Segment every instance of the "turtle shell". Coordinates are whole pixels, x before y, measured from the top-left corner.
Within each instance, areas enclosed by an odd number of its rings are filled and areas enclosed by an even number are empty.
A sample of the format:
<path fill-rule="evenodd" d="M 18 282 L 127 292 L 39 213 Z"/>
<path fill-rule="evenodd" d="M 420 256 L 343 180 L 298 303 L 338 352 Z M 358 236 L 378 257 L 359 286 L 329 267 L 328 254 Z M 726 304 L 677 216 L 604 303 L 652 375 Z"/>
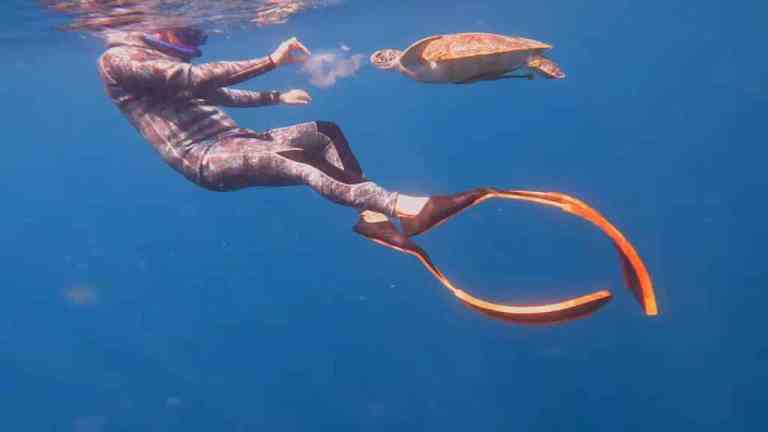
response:
<path fill-rule="evenodd" d="M 410 72 L 411 76 L 418 80 L 428 82 L 461 82 L 479 77 L 500 74 L 523 67 L 531 54 L 537 54 L 550 48 L 550 45 L 531 39 L 486 33 L 458 33 L 427 37 L 415 43 L 406 49 L 400 59 L 401 66 Z"/>
<path fill-rule="evenodd" d="M 525 51 L 542 51 L 552 48 L 547 44 L 531 39 L 486 33 L 460 33 L 428 37 L 413 44 L 406 50 L 401 61 L 405 65 L 419 60 L 429 62 L 441 62 L 506 53 Z"/>

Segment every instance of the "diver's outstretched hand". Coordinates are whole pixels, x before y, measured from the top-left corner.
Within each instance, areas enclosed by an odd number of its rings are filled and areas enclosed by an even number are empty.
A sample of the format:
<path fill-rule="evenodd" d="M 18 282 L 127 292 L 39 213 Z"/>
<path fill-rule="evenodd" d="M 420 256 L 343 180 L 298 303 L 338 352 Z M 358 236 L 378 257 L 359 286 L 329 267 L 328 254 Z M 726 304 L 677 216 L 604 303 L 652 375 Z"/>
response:
<path fill-rule="evenodd" d="M 297 38 L 293 37 L 281 43 L 279 46 L 270 56 L 273 62 L 278 66 L 293 63 L 304 63 L 311 54 L 310 52 Z"/>
<path fill-rule="evenodd" d="M 279 99 L 282 104 L 297 105 L 304 105 L 309 103 L 313 100 L 306 90 L 296 89 L 295 89 L 280 93 Z"/>

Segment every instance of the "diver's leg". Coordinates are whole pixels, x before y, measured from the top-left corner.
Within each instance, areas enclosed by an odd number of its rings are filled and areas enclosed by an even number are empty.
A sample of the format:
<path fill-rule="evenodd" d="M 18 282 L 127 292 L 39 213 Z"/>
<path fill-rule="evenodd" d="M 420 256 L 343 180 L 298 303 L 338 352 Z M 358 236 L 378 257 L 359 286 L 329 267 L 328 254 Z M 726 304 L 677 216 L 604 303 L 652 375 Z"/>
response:
<path fill-rule="evenodd" d="M 363 172 L 357 159 L 352 151 L 346 138 L 340 128 L 335 123 L 323 121 L 316 122 L 318 132 L 328 137 L 332 146 L 326 151 L 333 151 L 341 162 L 341 168 L 347 171 L 356 173 L 363 179 Z"/>
<path fill-rule="evenodd" d="M 368 181 L 363 176 L 360 167 L 340 129 L 335 124 L 328 122 L 304 123 L 270 132 L 277 137 L 290 142 L 283 147 L 289 149 L 278 153 L 283 156 L 315 168 L 328 177 L 344 184 L 349 184 Z M 489 189 L 477 189 L 466 192 L 447 196 L 420 197 L 401 194 L 395 194 L 393 210 L 381 212 L 373 208 L 356 207 L 370 212 L 362 216 L 358 224 L 374 221 L 382 223 L 385 215 L 399 217 L 404 231 L 409 236 L 420 234 L 437 225 L 488 196 Z M 321 181 L 314 184 L 305 182 L 325 196 L 321 189 L 334 183 Z M 371 210 L 384 214 L 372 215 Z"/>
<path fill-rule="evenodd" d="M 275 145 L 275 151 L 282 147 L 289 149 L 300 149 L 316 157 L 322 158 L 339 169 L 347 172 L 347 178 L 357 182 L 365 181 L 362 170 L 344 135 L 341 130 L 335 123 L 323 121 L 304 123 L 282 128 L 273 129 L 267 132 L 268 136 L 272 137 L 276 143 L 285 143 Z"/>
<path fill-rule="evenodd" d="M 371 181 L 367 180 L 360 180 L 355 174 L 348 171 L 342 170 L 330 163 L 319 155 L 310 154 L 302 150 L 288 150 L 275 153 L 274 155 L 286 176 L 297 179 L 330 200 L 339 204 L 353 207 L 359 210 L 368 210 L 390 216 L 396 216 L 397 193 L 388 191 Z"/>
<path fill-rule="evenodd" d="M 289 172 L 329 200 L 341 204 L 357 208 L 360 212 L 359 219 L 352 228 L 355 232 L 373 241 L 404 252 L 420 250 L 390 222 L 388 216 L 399 216 L 398 203 L 402 201 L 402 194 L 387 191 L 370 181 L 349 178 L 350 172 L 342 170 L 318 155 L 312 155 L 302 150 L 290 150 L 277 153 L 277 157 L 284 158 L 292 162 L 286 164 L 285 171 Z"/>
<path fill-rule="evenodd" d="M 414 197 L 387 191 L 376 184 L 363 178 L 353 169 L 345 170 L 327 160 L 325 153 L 318 151 L 328 138 L 324 134 L 313 133 L 307 124 L 270 132 L 265 139 L 229 137 L 216 143 L 206 152 L 201 165 L 200 184 L 214 190 L 225 191 L 254 186 L 308 185 L 329 200 L 367 212 L 361 217 L 354 229 L 365 236 L 365 225 L 369 223 L 383 224 L 387 216 L 418 217 L 429 199 L 425 197 Z M 390 239 L 372 239 L 392 243 L 403 243 Z M 343 144 L 340 148 L 342 154 L 347 153 Z M 393 227 L 387 226 L 385 231 L 392 232 Z M 383 233 L 382 229 L 375 229 L 376 233 Z"/>
<path fill-rule="evenodd" d="M 277 133 L 269 139 L 241 138 L 227 138 L 216 143 L 206 152 L 201 165 L 201 184 L 213 190 L 228 191 L 254 186 L 266 186 L 307 185 L 329 200 L 339 204 L 356 208 L 360 210 L 369 210 L 395 217 L 395 206 L 397 199 L 397 193 L 388 191 L 373 182 L 360 179 L 358 173 L 340 168 L 326 160 L 323 153 L 318 151 L 309 151 L 302 149 L 321 149 L 327 142 L 325 136 L 319 133 L 309 134 L 302 134 L 301 139 L 280 140 L 286 136 Z M 296 144 L 302 144 L 302 148 L 297 148 Z M 309 143 L 315 139 L 315 144 Z"/>
<path fill-rule="evenodd" d="M 287 147 L 294 149 L 300 149 L 304 152 L 291 152 L 294 159 L 298 158 L 306 162 L 308 157 L 318 160 L 323 159 L 344 173 L 339 172 L 330 175 L 348 183 L 362 182 L 366 181 L 359 163 L 339 126 L 331 122 L 319 121 L 314 123 L 306 123 L 270 131 L 274 136 L 290 142 Z M 414 197 L 398 193 L 396 204 L 396 213 L 401 216 L 414 216 L 418 214 L 429 199 L 425 197 Z M 329 172 L 328 167 L 324 171 Z M 315 166 L 320 165 L 314 162 Z"/>

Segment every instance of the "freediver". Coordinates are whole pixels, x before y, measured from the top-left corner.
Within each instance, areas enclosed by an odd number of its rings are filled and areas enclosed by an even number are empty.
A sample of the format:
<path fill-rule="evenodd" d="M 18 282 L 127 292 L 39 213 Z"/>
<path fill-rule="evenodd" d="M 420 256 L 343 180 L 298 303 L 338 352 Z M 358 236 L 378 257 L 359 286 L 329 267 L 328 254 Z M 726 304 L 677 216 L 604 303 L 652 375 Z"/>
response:
<path fill-rule="evenodd" d="M 311 103 L 311 96 L 304 90 L 258 92 L 228 88 L 284 65 L 305 61 L 311 52 L 295 37 L 282 42 L 274 52 L 261 58 L 192 65 L 191 60 L 202 55 L 200 48 L 207 41 L 207 34 L 197 27 L 178 27 L 149 33 L 131 32 L 114 32 L 106 35 L 107 49 L 98 60 L 99 73 L 109 96 L 124 115 L 170 166 L 197 185 L 212 191 L 232 191 L 255 186 L 307 185 L 329 200 L 359 210 L 359 218 L 353 229 L 371 240 L 405 251 L 419 249 L 408 237 L 423 232 L 484 197 L 487 192 L 479 189 L 448 196 L 417 197 L 387 190 L 366 178 L 341 129 L 333 122 L 317 121 L 259 132 L 240 127 L 219 107 L 256 107 L 280 104 L 301 105 Z M 390 221 L 390 217 L 400 219 L 403 234 Z"/>
<path fill-rule="evenodd" d="M 480 188 L 449 196 L 418 197 L 387 190 L 366 178 L 343 133 L 336 124 L 322 120 L 259 132 L 240 127 L 219 107 L 255 107 L 279 104 L 302 105 L 312 101 L 305 90 L 255 92 L 228 88 L 284 65 L 305 61 L 311 52 L 295 38 L 283 41 L 273 53 L 258 59 L 192 65 L 191 60 L 202 55 L 200 48 L 207 40 L 206 32 L 196 27 L 178 27 L 150 33 L 111 32 L 106 35 L 107 49 L 98 60 L 99 72 L 110 98 L 167 163 L 193 183 L 212 191 L 232 191 L 255 186 L 307 185 L 330 201 L 357 209 L 360 214 L 353 230 L 373 241 L 414 256 L 446 287 L 464 303 L 482 312 L 516 322 L 557 322 L 590 314 L 610 300 L 611 294 L 605 290 L 555 303 L 525 306 L 497 304 L 476 298 L 452 284 L 411 237 L 432 228 L 464 209 L 490 198 L 514 199 L 553 206 L 588 220 L 598 226 L 611 237 L 621 256 L 628 282 L 649 315 L 657 314 L 650 276 L 630 243 L 603 217 L 584 203 L 566 195 L 551 192 L 505 191 L 492 188 Z M 389 217 L 399 219 L 402 232 L 391 222 Z"/>

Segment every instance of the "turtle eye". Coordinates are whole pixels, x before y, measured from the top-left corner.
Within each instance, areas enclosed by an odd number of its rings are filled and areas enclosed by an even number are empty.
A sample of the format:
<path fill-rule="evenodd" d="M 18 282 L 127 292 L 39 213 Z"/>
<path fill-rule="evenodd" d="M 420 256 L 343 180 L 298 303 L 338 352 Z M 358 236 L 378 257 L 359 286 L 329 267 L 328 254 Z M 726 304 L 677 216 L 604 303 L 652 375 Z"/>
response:
<path fill-rule="evenodd" d="M 373 59 L 374 63 L 379 64 L 385 62 L 385 53 L 383 52 L 378 52 L 374 54 Z"/>

